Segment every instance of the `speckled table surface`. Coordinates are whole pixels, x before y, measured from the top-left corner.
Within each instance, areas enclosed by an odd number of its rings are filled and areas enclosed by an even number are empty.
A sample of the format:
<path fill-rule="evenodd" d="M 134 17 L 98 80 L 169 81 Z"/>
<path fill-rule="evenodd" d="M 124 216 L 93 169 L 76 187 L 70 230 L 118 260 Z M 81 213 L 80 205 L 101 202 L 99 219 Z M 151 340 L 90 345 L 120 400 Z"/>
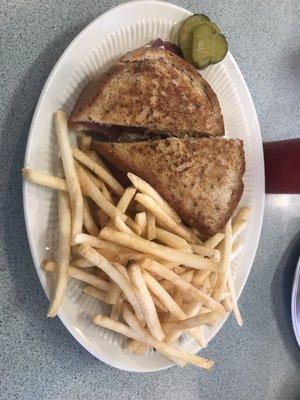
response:
<path fill-rule="evenodd" d="M 246 323 L 241 331 L 232 319 L 228 320 L 220 333 L 210 344 L 209 355 L 218 361 L 213 372 L 206 374 L 192 366 L 182 370 L 175 368 L 158 373 L 140 375 L 118 371 L 96 360 L 77 343 L 58 319 L 46 320 L 47 301 L 37 278 L 26 237 L 23 213 L 20 169 L 22 165 L 29 126 L 36 103 L 48 74 L 67 45 L 87 24 L 119 1 L 71 0 L 26 0 L 1 0 L 0 5 L 0 61 L 1 65 L 0 106 L 0 186 L 0 273 L 1 279 L 0 302 L 0 399 L 152 399 L 261 400 L 300 400 L 300 351 L 293 336 L 289 309 L 292 277 L 300 249 L 300 196 L 278 195 L 267 196 L 262 234 L 252 271 L 240 300 L 240 307 Z M 263 140 L 275 140 L 300 136 L 300 84 L 299 31 L 300 7 L 298 1 L 271 0 L 264 2 L 258 0 L 226 1 L 173 1 L 195 12 L 201 12 L 212 16 L 227 35 L 231 50 L 243 73 L 253 97 L 262 129 Z"/>

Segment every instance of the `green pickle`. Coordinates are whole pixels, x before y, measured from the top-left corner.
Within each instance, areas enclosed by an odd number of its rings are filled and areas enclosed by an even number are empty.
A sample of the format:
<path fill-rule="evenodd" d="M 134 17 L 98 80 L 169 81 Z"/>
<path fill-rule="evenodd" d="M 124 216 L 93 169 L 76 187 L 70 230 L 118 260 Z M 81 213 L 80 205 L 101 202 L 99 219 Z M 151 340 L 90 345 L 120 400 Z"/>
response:
<path fill-rule="evenodd" d="M 192 48 L 192 59 L 194 64 L 200 68 L 203 68 L 211 64 L 219 63 L 224 58 L 227 53 L 228 49 L 228 45 L 225 36 L 218 32 L 211 26 L 207 24 L 203 24 L 196 28 L 193 35 Z"/>
<path fill-rule="evenodd" d="M 178 36 L 178 43 L 185 59 L 190 63 L 199 68 L 203 68 L 209 64 L 221 61 L 226 55 L 228 46 L 225 38 L 221 33 L 217 25 L 211 21 L 205 14 L 196 14 L 186 19 L 180 28 Z M 197 35 L 195 40 L 195 33 L 198 32 Z M 213 53 L 208 54 L 209 50 Z"/>
<path fill-rule="evenodd" d="M 178 36 L 178 43 L 184 57 L 188 62 L 192 63 L 192 46 L 193 32 L 196 27 L 200 25 L 204 22 L 210 22 L 210 19 L 206 15 L 202 14 L 196 14 L 188 18 L 187 18 L 180 28 Z"/>

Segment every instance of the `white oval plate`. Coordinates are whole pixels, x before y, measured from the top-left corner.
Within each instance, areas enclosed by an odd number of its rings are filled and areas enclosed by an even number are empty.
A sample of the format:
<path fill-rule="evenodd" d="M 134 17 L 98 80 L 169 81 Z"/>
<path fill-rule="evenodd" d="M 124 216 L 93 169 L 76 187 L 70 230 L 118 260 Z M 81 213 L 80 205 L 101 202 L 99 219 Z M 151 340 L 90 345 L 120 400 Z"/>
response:
<path fill-rule="evenodd" d="M 57 157 L 57 151 L 53 129 L 53 113 L 62 106 L 67 112 L 71 111 L 82 89 L 93 77 L 109 68 L 119 57 L 136 48 L 145 45 L 155 38 L 174 41 L 180 22 L 191 14 L 188 10 L 164 2 L 150 1 L 137 1 L 121 5 L 100 16 L 77 36 L 62 55 L 50 75 L 42 92 L 35 111 L 28 139 L 25 160 L 25 165 L 49 173 L 55 173 Z M 245 284 L 253 262 L 261 230 L 264 202 L 264 165 L 260 130 L 253 102 L 243 77 L 232 56 L 229 52 L 222 62 L 206 69 L 202 73 L 218 95 L 225 120 L 226 136 L 232 138 L 239 138 L 244 140 L 247 170 L 244 178 L 245 190 L 240 204 L 250 206 L 253 212 L 247 229 L 240 238 L 244 241 L 243 250 L 233 264 L 233 269 L 236 274 L 235 287 L 239 296 Z M 144 356 L 136 356 L 124 351 L 125 340 L 119 335 L 93 325 L 90 318 L 98 311 L 105 312 L 105 306 L 98 301 L 83 294 L 80 282 L 70 279 L 67 293 L 60 309 L 59 317 L 70 332 L 85 348 L 99 359 L 115 367 L 129 371 L 146 372 L 164 369 L 174 365 L 168 360 L 154 352 Z M 53 191 L 24 182 L 23 188 L 25 217 L 30 247 L 37 272 L 46 294 L 49 298 L 50 288 L 49 278 L 41 269 L 41 261 L 46 257 L 54 257 L 56 249 L 57 213 L 56 195 Z M 184 349 L 195 353 L 200 349 L 193 339 L 186 338 L 180 342 Z M 205 331 L 207 341 L 211 340 L 221 328 L 221 324 L 216 327 Z"/>
<path fill-rule="evenodd" d="M 299 257 L 294 276 L 292 292 L 291 303 L 291 311 L 292 323 L 294 331 L 295 337 L 299 347 L 300 347 L 300 259 Z"/>

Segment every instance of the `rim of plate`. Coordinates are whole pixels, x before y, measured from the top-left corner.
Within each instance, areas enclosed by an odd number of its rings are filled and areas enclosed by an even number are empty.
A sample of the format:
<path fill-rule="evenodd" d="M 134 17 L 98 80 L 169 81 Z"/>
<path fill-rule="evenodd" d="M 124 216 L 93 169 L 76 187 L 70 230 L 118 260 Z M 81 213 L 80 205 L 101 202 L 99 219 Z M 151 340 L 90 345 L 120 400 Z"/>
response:
<path fill-rule="evenodd" d="M 300 347 L 300 322 L 297 317 L 297 306 L 300 302 L 298 299 L 298 296 L 300 299 L 300 257 L 299 257 L 296 268 L 293 281 L 292 295 L 291 298 L 291 313 L 292 323 L 294 331 L 295 337 L 299 347 Z"/>
<path fill-rule="evenodd" d="M 70 43 L 56 62 L 45 83 L 40 95 L 34 111 L 29 131 L 24 158 L 24 166 L 28 164 L 33 137 L 34 127 L 40 111 L 41 105 L 54 78 L 56 73 L 59 69 L 62 61 L 87 31 L 117 10 L 129 8 L 144 5 L 157 5 L 174 9 L 187 15 L 192 15 L 192 12 L 184 8 L 171 3 L 157 0 L 134 0 L 119 5 L 108 10 L 91 21 Z M 250 267 L 244 276 L 243 283 L 237 293 L 237 297 L 239 298 L 248 279 L 256 253 L 261 231 L 263 218 L 265 199 L 265 184 L 264 173 L 263 152 L 261 132 L 257 115 L 249 89 L 241 72 L 238 65 L 229 50 L 227 56 L 234 67 L 234 73 L 240 81 L 241 86 L 239 92 L 244 91 L 243 101 L 251 111 L 248 115 L 251 115 L 252 123 L 256 126 L 257 136 L 257 141 L 256 145 L 259 150 L 258 155 L 262 165 L 261 178 L 258 184 L 260 188 L 260 209 L 256 216 L 257 235 L 252 244 L 253 251 L 249 263 Z M 89 352 L 99 360 L 111 366 L 125 371 L 142 373 L 149 372 L 153 372 L 168 369 L 176 364 L 172 363 L 163 367 L 154 367 L 142 372 L 140 369 L 126 368 L 116 360 L 108 360 L 102 353 L 101 355 L 80 335 L 77 332 L 65 317 L 63 311 L 59 311 L 58 316 L 71 335 Z M 28 209 L 27 188 L 28 182 L 23 180 L 22 191 L 23 189 L 23 205 L 26 229 L 29 244 L 35 268 L 44 291 L 48 299 L 47 290 L 42 278 L 42 272 L 33 243 L 33 237 L 30 230 Z M 218 334 L 228 317 L 226 317 L 219 326 L 217 331 L 213 336 L 208 339 L 209 342 Z M 193 353 L 196 353 L 201 349 L 198 347 Z"/>

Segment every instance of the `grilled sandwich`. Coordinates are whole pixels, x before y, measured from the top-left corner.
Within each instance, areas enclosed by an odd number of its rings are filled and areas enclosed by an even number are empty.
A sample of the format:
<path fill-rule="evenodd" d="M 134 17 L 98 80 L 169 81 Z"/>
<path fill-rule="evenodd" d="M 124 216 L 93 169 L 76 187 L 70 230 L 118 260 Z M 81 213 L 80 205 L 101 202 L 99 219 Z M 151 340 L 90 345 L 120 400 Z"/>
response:
<path fill-rule="evenodd" d="M 94 147 L 98 154 L 104 157 L 114 165 L 124 172 L 132 172 L 150 183 L 169 203 L 178 213 L 186 224 L 195 228 L 205 235 L 212 235 L 223 228 L 231 216 L 243 193 L 243 182 L 242 178 L 245 171 L 245 161 L 242 140 L 228 140 L 221 138 L 194 138 L 184 139 L 172 138 L 172 139 L 124 143 L 114 142 L 95 142 Z"/>
<path fill-rule="evenodd" d="M 83 91 L 70 117 L 70 126 L 77 130 L 96 131 L 103 133 L 111 138 L 116 134 L 128 131 L 138 133 L 163 134 L 178 137 L 183 137 L 187 135 L 195 137 L 206 136 L 224 136 L 224 127 L 223 118 L 217 96 L 209 85 L 201 76 L 194 67 L 177 55 L 162 48 L 144 47 L 128 54 L 124 57 L 104 75 L 90 83 Z"/>

